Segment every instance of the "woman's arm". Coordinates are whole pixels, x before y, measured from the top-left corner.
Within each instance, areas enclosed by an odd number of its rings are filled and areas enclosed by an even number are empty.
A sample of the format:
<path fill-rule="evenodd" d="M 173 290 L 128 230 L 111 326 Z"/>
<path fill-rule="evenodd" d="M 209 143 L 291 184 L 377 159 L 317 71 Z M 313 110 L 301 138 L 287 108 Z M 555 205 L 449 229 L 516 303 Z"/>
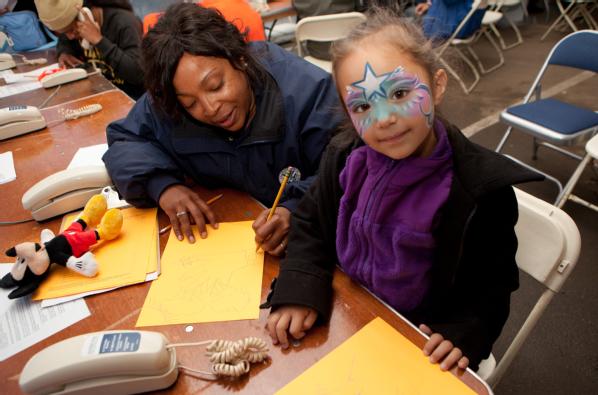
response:
<path fill-rule="evenodd" d="M 107 137 L 109 148 L 103 158 L 111 178 L 122 196 L 129 202 L 138 207 L 155 207 L 162 192 L 171 185 L 183 183 L 184 177 L 182 171 L 156 137 L 160 133 L 167 133 L 167 125 L 158 118 L 148 96 L 143 95 L 124 119 L 111 123 L 107 128 Z"/>

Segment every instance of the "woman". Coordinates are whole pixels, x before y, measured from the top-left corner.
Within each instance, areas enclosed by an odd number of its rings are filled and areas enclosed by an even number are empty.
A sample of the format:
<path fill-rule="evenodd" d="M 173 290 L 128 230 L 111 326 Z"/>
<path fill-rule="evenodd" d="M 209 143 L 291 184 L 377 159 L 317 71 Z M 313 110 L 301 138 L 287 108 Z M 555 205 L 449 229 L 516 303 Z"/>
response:
<path fill-rule="evenodd" d="M 143 92 L 143 77 L 139 63 L 140 55 L 141 31 L 141 23 L 133 13 L 129 0 L 35 0 L 40 20 L 50 29 L 60 34 L 57 46 L 57 54 L 60 65 L 64 67 L 75 67 L 87 62 L 92 63 L 101 70 L 104 76 L 134 99 L 138 98 Z M 79 12 L 82 6 L 89 7 L 91 16 L 84 12 Z"/>
<path fill-rule="evenodd" d="M 246 191 L 266 205 L 271 205 L 279 188 L 278 176 L 281 170 L 289 166 L 299 168 L 303 180 L 288 185 L 274 216 L 266 223 L 267 209 L 262 212 L 254 224 L 256 240 L 266 252 L 279 256 L 285 251 L 290 215 L 315 175 L 322 152 L 329 139 L 329 135 L 342 118 L 330 111 L 340 103 L 331 79 L 327 73 L 272 44 L 264 42 L 247 43 L 242 34 L 217 11 L 181 2 L 170 7 L 143 40 L 142 53 L 148 94 L 142 96 L 125 119 L 112 123 L 107 130 L 109 149 L 104 159 L 112 179 L 125 199 L 139 207 L 159 205 L 169 217 L 177 237 L 194 242 L 191 223 L 197 224 L 201 237 L 206 237 L 205 223 L 217 225 L 213 212 L 185 183 L 186 177 L 206 187 L 229 187 Z"/>

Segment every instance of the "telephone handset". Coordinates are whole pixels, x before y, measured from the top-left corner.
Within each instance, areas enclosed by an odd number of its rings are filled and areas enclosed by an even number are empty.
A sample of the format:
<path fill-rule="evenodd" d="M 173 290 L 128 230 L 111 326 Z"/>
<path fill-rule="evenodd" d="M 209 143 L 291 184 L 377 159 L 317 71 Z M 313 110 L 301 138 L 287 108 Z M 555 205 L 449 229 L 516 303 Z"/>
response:
<path fill-rule="evenodd" d="M 93 15 L 90 9 L 86 7 L 82 7 L 79 12 L 77 17 L 79 21 L 84 22 L 85 20 L 85 14 L 97 27 L 97 24 L 94 19 Z M 83 49 L 88 50 L 92 48 L 91 44 L 86 40 L 81 38 L 80 43 L 80 44 Z"/>
<path fill-rule="evenodd" d="M 74 68 L 68 69 L 60 68 L 58 69 L 50 70 L 45 72 L 41 74 L 38 78 L 44 88 L 48 88 L 86 78 L 87 74 L 86 70 L 78 68 Z"/>
<path fill-rule="evenodd" d="M 9 69 L 17 66 L 11 54 L 5 53 L 0 53 L 0 71 Z"/>
<path fill-rule="evenodd" d="M 91 333 L 67 339 L 48 347 L 34 355 L 24 367 L 19 379 L 19 384 L 24 393 L 37 394 L 129 394 L 151 391 L 168 387 L 175 382 L 178 376 L 178 371 L 175 348 L 167 348 L 167 340 L 162 334 L 155 332 L 127 330 L 118 330 Z"/>
<path fill-rule="evenodd" d="M 42 129 L 46 127 L 46 122 L 38 108 L 31 106 L 11 106 L 0 109 L 0 140 L 6 139 L 26 133 Z"/>
<path fill-rule="evenodd" d="M 84 166 L 63 170 L 49 176 L 32 186 L 22 197 L 22 204 L 25 209 L 31 211 L 34 220 L 40 221 L 75 210 L 82 208 L 93 195 L 101 193 L 103 188 L 113 184 L 105 167 L 106 166 Z"/>

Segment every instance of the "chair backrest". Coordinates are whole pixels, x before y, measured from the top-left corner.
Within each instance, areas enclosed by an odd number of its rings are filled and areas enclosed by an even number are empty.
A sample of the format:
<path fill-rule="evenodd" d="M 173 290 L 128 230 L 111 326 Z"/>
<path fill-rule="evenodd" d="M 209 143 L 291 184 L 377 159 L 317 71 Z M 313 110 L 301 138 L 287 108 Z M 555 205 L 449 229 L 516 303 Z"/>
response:
<path fill-rule="evenodd" d="M 461 32 L 479 8 L 480 9 L 485 8 L 487 4 L 486 0 L 473 0 L 469 11 L 463 18 L 455 29 L 450 37 L 438 48 L 437 52 L 437 56 L 441 56 L 451 44 L 451 43 Z"/>
<path fill-rule="evenodd" d="M 523 103 L 528 103 L 532 95 L 536 93 L 536 89 L 546 70 L 549 65 L 559 65 L 582 69 L 591 71 L 598 72 L 598 51 L 595 49 L 598 48 L 598 31 L 592 30 L 581 30 L 570 34 L 559 41 L 552 49 L 525 97 Z"/>
<path fill-rule="evenodd" d="M 580 234 L 574 222 L 565 212 L 546 202 L 522 191 L 516 189 L 519 208 L 519 218 L 516 228 L 519 245 L 516 257 L 519 268 L 530 275 L 550 289 L 555 292 L 559 292 L 564 282 L 578 260 L 581 246 Z"/>
<path fill-rule="evenodd" d="M 295 33 L 299 56 L 302 56 L 302 51 L 301 42 L 308 40 L 322 42 L 329 42 L 341 39 L 347 36 L 354 27 L 366 20 L 366 16 L 358 12 L 343 13 L 319 16 L 307 17 L 299 21 Z"/>
<path fill-rule="evenodd" d="M 567 66 L 597 72 L 598 72 L 598 31 L 592 30 L 583 30 L 572 33 L 560 40 L 555 46 L 548 58 L 548 64 Z"/>
<path fill-rule="evenodd" d="M 504 374 L 543 313 L 554 295 L 559 291 L 578 261 L 581 245 L 581 240 L 579 230 L 571 218 L 562 210 L 542 200 L 515 188 L 519 210 L 519 218 L 516 229 L 519 245 L 516 257 L 518 267 L 546 286 L 546 290 L 542 294 L 496 367 L 487 379 L 488 383 L 495 387 Z"/>

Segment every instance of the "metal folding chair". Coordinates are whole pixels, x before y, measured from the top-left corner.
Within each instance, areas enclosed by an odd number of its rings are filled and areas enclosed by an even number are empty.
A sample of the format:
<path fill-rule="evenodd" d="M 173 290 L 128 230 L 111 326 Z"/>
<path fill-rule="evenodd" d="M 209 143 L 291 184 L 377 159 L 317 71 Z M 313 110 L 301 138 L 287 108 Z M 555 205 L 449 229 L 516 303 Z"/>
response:
<path fill-rule="evenodd" d="M 583 17 L 588 29 L 598 29 L 598 23 L 595 21 L 587 7 L 589 5 L 593 8 L 596 4 L 596 0 L 556 0 L 557 7 L 559 8 L 560 14 L 559 16 L 548 29 L 541 38 L 542 40 L 553 30 L 563 22 L 571 28 L 575 32 L 579 30 L 574 22 L 577 17 Z M 567 7 L 563 7 L 563 1 L 568 3 Z"/>
<path fill-rule="evenodd" d="M 509 49 L 521 44 L 523 41 L 520 31 L 515 23 L 504 13 L 500 12 L 502 8 L 519 6 L 522 8 L 524 15 L 527 15 L 527 11 L 521 0 L 489 0 L 488 3 L 489 7 L 484 18 L 484 19 L 488 18 L 488 21 L 482 21 L 483 24 L 487 24 L 491 30 L 498 38 L 500 45 L 503 50 Z M 516 39 L 513 43 L 505 44 L 504 40 L 496 25 L 496 22 L 503 18 L 510 25 L 516 35 Z"/>
<path fill-rule="evenodd" d="M 537 158 L 537 151 L 540 145 L 553 149 L 569 157 L 582 161 L 582 157 L 563 148 L 568 146 L 581 145 L 598 132 L 598 113 L 588 109 L 552 98 L 541 99 L 541 80 L 548 66 L 557 65 L 598 72 L 598 31 L 585 30 L 573 33 L 564 38 L 554 46 L 524 99 L 522 104 L 509 107 L 501 113 L 500 119 L 509 126 L 497 147 L 495 151 L 500 152 L 504 146 L 513 128 L 518 129 L 533 136 L 533 159 Z M 563 195 L 563 188 L 561 183 L 558 179 L 516 159 L 512 158 L 523 165 L 541 173 L 557 185 L 559 191 L 555 204 L 560 201 Z"/>
<path fill-rule="evenodd" d="M 516 255 L 516 259 L 519 269 L 533 277 L 546 287 L 521 327 L 497 365 L 493 355 L 480 364 L 477 374 L 492 386 L 496 386 L 507 370 L 553 298 L 560 290 L 577 263 L 581 247 L 581 239 L 579 231 L 573 220 L 562 210 L 542 200 L 515 188 L 519 211 L 519 218 L 515 229 L 519 245 Z"/>
<path fill-rule="evenodd" d="M 366 16 L 358 12 L 350 12 L 348 13 L 343 13 L 327 15 L 308 17 L 301 19 L 297 24 L 295 34 L 298 51 L 298 55 L 313 64 L 329 72 L 331 71 L 331 62 L 310 56 L 304 56 L 303 52 L 302 43 L 308 40 L 322 42 L 332 42 L 346 37 L 353 28 L 366 20 Z"/>

